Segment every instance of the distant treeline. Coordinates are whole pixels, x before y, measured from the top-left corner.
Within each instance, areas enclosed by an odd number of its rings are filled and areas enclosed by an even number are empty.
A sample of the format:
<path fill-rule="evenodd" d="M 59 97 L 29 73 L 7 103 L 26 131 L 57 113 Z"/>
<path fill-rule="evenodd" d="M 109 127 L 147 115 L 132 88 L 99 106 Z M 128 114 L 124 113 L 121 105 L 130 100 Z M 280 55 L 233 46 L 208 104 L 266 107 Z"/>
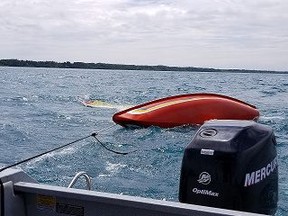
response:
<path fill-rule="evenodd" d="M 73 62 L 65 61 L 67 62 L 44 61 L 19 60 L 17 59 L 2 59 L 0 62 L 0 66 L 19 67 L 33 67 L 56 68 L 70 68 L 93 69 L 99 69 L 122 70 L 138 70 L 161 71 L 181 71 L 204 72 L 232 72 L 253 73 L 257 73 L 261 72 L 270 73 L 282 73 L 284 72 L 271 71 L 255 70 L 233 69 L 216 69 L 212 68 L 190 67 L 175 67 L 159 65 L 155 66 L 141 65 L 132 65 L 118 64 L 96 63 Z"/>

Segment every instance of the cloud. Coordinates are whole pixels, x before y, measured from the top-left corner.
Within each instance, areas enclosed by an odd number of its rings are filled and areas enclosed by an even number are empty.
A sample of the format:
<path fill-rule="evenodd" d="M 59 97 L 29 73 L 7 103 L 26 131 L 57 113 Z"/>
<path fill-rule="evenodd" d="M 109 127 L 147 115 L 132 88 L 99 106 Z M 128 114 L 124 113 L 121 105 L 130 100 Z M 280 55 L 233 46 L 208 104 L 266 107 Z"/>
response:
<path fill-rule="evenodd" d="M 47 0 L 0 0 L 0 45 L 3 49 L 0 53 L 0 58 L 10 57 L 48 60 L 67 61 L 85 61 L 119 63 L 179 65 L 188 66 L 235 67 L 270 68 L 285 68 L 283 56 L 288 54 L 288 29 L 286 25 L 288 18 L 288 2 L 284 0 L 244 0 L 240 1 L 232 0 L 196 0 L 192 1 L 152 0 L 57 0 L 53 1 Z M 271 63 L 266 61 L 271 57 Z M 254 62 L 248 57 L 250 54 Z"/>

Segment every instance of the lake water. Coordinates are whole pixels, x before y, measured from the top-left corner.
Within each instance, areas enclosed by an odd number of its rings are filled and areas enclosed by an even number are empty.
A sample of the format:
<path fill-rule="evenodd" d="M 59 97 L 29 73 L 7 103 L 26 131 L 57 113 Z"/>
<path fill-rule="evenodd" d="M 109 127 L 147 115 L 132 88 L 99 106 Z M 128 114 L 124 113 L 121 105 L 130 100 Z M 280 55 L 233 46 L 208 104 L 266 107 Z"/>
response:
<path fill-rule="evenodd" d="M 113 127 L 112 114 L 124 108 L 158 98 L 179 94 L 209 92 L 222 94 L 237 98 L 257 106 L 261 114 L 259 122 L 267 125 L 273 128 L 276 135 L 279 165 L 279 206 L 277 215 L 288 215 L 288 74 L 205 73 L 183 72 L 130 71 L 66 69 L 25 68 L 14 68 L 0 67 L 0 143 L 1 153 L 0 162 L 2 166 L 13 163 L 86 136 L 94 132 L 101 131 L 98 138 L 110 148 L 120 151 L 138 150 L 125 156 L 114 154 L 104 149 L 92 138 L 88 138 L 71 146 L 23 164 L 20 167 L 40 182 L 56 185 L 67 186 L 76 172 L 84 170 L 92 177 L 93 185 L 93 190 L 178 201 L 178 194 L 179 180 L 183 151 L 194 135 L 196 128 L 189 127 L 169 129 L 162 129 L 155 127 L 143 129 L 125 129 L 117 125 Z M 79 102 L 85 99 L 95 99 L 108 103 L 108 107 L 87 108 Z"/>

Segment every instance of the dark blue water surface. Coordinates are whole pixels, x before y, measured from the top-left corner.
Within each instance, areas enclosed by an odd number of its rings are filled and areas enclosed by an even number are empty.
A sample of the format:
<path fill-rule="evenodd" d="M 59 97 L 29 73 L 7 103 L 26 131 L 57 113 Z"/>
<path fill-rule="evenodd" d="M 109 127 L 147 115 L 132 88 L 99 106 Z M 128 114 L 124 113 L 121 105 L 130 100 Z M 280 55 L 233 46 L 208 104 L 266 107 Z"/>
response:
<path fill-rule="evenodd" d="M 124 108 L 158 98 L 187 93 L 209 92 L 223 94 L 237 98 L 257 106 L 261 114 L 259 122 L 268 125 L 274 129 L 278 145 L 279 175 L 279 206 L 277 215 L 288 215 L 288 78 L 288 74 L 263 74 L 259 73 L 251 74 L 172 72 L 140 71 L 126 71 L 62 69 L 24 68 L 12 68 L 0 67 L 0 146 L 1 150 L 0 165 L 11 164 L 53 148 L 68 143 L 95 132 L 102 130 L 98 138 L 111 148 L 121 151 L 138 150 L 125 156 L 114 154 L 105 150 L 91 138 L 84 140 L 64 149 L 46 155 L 22 165 L 21 167 L 40 182 L 56 185 L 67 186 L 76 172 L 83 170 L 93 177 L 93 190 L 177 201 L 178 197 L 179 177 L 183 151 L 185 147 L 191 140 L 197 128 L 190 127 L 167 129 L 162 129 L 155 127 L 143 129 L 125 129 L 119 126 L 109 127 L 114 125 L 111 117 L 116 112 Z M 84 99 L 95 99 L 109 103 L 109 107 L 87 108 L 79 102 Z"/>

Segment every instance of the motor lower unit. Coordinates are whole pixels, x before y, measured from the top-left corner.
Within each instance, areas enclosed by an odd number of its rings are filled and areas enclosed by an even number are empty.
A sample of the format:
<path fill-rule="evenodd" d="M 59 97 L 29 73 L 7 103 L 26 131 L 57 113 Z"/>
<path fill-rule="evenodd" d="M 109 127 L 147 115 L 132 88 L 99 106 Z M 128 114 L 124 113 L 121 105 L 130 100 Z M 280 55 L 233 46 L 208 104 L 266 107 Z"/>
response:
<path fill-rule="evenodd" d="M 180 182 L 179 198 L 180 202 L 202 205 L 221 208 L 266 214 L 273 214 L 276 212 L 278 199 L 278 171 L 276 145 L 274 133 L 270 127 L 252 121 L 230 120 L 213 120 L 205 123 L 196 133 L 191 143 L 187 146 L 183 157 Z"/>

